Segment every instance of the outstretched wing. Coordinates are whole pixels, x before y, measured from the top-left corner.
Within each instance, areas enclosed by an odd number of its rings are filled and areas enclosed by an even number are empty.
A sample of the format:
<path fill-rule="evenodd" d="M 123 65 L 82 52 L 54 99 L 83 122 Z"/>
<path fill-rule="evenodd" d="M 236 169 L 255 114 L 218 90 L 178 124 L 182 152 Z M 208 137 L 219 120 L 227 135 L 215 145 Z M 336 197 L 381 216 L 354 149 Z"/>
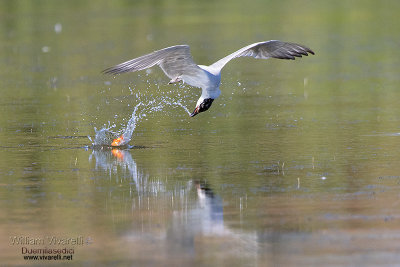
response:
<path fill-rule="evenodd" d="M 309 53 L 314 55 L 314 52 L 310 49 L 302 45 L 274 40 L 269 40 L 271 41 L 260 42 L 252 44 L 242 48 L 231 54 L 214 63 L 210 67 L 218 69 L 222 69 L 226 63 L 235 58 L 240 57 L 251 57 L 263 59 L 273 58 L 284 59 L 290 59 L 294 60 L 296 56 L 297 57 L 308 56 L 308 52 Z"/>
<path fill-rule="evenodd" d="M 206 78 L 207 76 L 202 69 L 195 64 L 190 53 L 190 49 L 188 45 L 178 45 L 176 46 L 168 47 L 134 59 L 125 62 L 106 69 L 102 73 L 111 74 L 118 74 L 128 72 L 133 72 L 146 69 L 154 66 L 159 65 L 166 75 L 171 79 L 180 78 L 191 85 L 199 87 L 199 85 L 189 81 L 191 81 L 190 77 L 202 77 Z"/>

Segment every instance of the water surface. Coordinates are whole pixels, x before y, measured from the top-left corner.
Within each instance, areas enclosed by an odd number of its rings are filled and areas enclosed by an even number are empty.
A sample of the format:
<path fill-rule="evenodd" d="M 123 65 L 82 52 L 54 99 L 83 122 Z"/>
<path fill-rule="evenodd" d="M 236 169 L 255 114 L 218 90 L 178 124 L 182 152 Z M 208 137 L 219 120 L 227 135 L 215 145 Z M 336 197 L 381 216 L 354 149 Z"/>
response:
<path fill-rule="evenodd" d="M 399 2 L 349 1 L 256 1 L 246 5 L 240 1 L 200 2 L 196 1 L 151 3 L 146 1 L 127 2 L 57 1 L 1 1 L 0 6 L 0 54 L 0 226 L 1 263 L 7 266 L 43 265 L 43 261 L 24 260 L 21 248 L 36 249 L 43 245 L 11 243 L 12 237 L 44 238 L 75 239 L 83 238 L 84 244 L 45 245 L 49 248 L 74 248 L 72 263 L 79 265 L 108 266 L 300 266 L 396 266 L 400 261 L 399 193 L 400 186 L 399 141 L 400 123 L 398 59 Z M 317 54 L 294 61 L 235 59 L 223 71 L 221 88 L 222 94 L 208 111 L 191 119 L 183 107 L 192 110 L 201 91 L 186 85 L 167 85 L 169 79 L 158 69 L 114 77 L 102 75 L 101 70 L 134 57 L 174 44 L 190 44 L 194 60 L 200 64 L 209 64 L 247 44 L 267 39 L 277 39 L 309 45 Z M 137 118 L 129 145 L 118 149 L 107 146 L 92 146 L 97 129 L 110 128 L 115 135 L 123 133 L 132 118 Z M 54 266 L 69 263 L 65 261 L 46 262 Z"/>

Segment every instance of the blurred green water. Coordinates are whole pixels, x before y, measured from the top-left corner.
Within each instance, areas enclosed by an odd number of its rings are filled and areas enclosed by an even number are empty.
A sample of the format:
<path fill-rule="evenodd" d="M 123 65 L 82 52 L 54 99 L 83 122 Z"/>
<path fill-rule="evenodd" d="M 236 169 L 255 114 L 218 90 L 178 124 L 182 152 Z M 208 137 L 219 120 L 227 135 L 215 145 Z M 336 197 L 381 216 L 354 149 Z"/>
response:
<path fill-rule="evenodd" d="M 265 265 L 370 265 L 395 264 L 398 260 L 398 224 L 399 142 L 398 69 L 399 25 L 397 17 L 400 3 L 395 1 L 122 1 L 1 1 L 0 6 L 0 187 L 2 260 L 7 265 L 36 264 L 22 260 L 19 246 L 10 245 L 9 235 L 70 237 L 80 235 L 93 238 L 93 244 L 75 248 L 74 263 L 102 265 Z M 167 85 L 168 80 L 159 69 L 113 77 L 101 75 L 101 69 L 167 46 L 186 43 L 190 45 L 194 59 L 200 64 L 209 64 L 249 43 L 270 39 L 298 42 L 312 48 L 317 55 L 293 61 L 238 59 L 227 65 L 222 74 L 221 95 L 209 111 L 191 119 L 182 108 L 167 106 L 162 111 L 148 112 L 138 124 L 131 144 L 146 147 L 124 151 L 93 151 L 87 148 L 95 129 L 111 123 L 121 128 L 127 123 L 136 103 L 154 100 L 161 101 L 166 97 L 182 101 L 191 111 L 200 93 L 195 87 Z M 207 187 L 205 198 L 198 187 Z"/>

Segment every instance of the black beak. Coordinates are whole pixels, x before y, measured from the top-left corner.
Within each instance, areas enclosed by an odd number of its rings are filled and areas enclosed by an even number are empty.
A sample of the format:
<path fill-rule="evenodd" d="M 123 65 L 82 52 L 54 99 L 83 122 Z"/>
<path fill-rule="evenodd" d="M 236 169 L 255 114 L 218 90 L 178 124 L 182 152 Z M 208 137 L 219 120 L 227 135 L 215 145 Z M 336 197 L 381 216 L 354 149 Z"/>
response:
<path fill-rule="evenodd" d="M 199 106 L 197 106 L 194 111 L 190 114 L 190 117 L 193 117 L 199 113 Z"/>

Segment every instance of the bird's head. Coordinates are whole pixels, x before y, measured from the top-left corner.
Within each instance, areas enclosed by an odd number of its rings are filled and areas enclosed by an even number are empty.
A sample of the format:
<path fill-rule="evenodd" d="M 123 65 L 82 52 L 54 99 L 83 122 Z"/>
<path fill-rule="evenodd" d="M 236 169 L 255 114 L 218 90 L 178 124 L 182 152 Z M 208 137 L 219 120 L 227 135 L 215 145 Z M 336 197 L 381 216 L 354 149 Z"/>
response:
<path fill-rule="evenodd" d="M 195 109 L 192 114 L 189 115 L 192 117 L 193 117 L 199 113 L 203 112 L 209 109 L 211 106 L 214 100 L 213 98 L 208 98 L 204 99 L 199 99 L 198 103 Z"/>

